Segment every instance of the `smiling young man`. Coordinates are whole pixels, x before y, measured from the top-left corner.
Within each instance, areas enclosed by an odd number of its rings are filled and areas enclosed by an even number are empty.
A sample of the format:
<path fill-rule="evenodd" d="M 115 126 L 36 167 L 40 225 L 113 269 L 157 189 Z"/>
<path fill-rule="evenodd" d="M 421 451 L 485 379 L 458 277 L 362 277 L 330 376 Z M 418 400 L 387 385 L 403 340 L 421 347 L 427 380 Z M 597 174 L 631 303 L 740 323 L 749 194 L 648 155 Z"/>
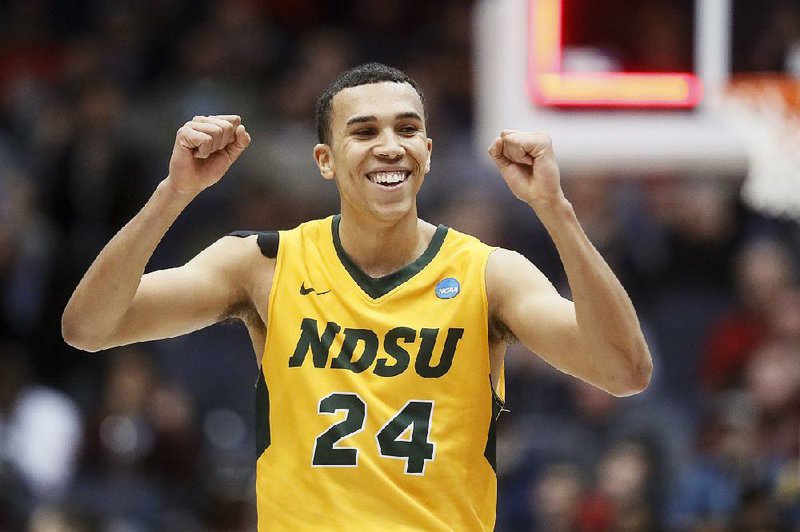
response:
<path fill-rule="evenodd" d="M 534 210 L 555 242 L 567 273 L 574 302 L 562 298 L 536 267 L 515 252 L 492 248 L 465 234 L 418 219 L 415 199 L 430 167 L 432 141 L 427 136 L 422 96 L 415 82 L 399 70 L 373 63 L 348 70 L 327 89 L 317 104 L 318 143 L 312 152 L 323 177 L 335 182 L 341 197 L 341 213 L 282 232 L 240 233 L 222 238 L 181 267 L 143 274 L 150 256 L 176 217 L 202 190 L 218 182 L 251 141 L 238 116 L 195 117 L 178 131 L 168 174 L 144 207 L 103 249 L 76 289 L 63 315 L 62 331 L 69 344 L 89 351 L 183 334 L 231 317 L 240 318 L 248 328 L 260 368 L 257 386 L 257 497 L 259 530 L 373 529 L 466 530 L 493 529 L 495 518 L 494 422 L 501 406 L 503 357 L 507 339 L 515 338 L 559 369 L 617 395 L 630 395 L 646 388 L 653 367 L 634 309 L 619 282 L 587 239 L 562 191 L 550 139 L 544 134 L 504 130 L 488 150 L 511 191 Z"/>

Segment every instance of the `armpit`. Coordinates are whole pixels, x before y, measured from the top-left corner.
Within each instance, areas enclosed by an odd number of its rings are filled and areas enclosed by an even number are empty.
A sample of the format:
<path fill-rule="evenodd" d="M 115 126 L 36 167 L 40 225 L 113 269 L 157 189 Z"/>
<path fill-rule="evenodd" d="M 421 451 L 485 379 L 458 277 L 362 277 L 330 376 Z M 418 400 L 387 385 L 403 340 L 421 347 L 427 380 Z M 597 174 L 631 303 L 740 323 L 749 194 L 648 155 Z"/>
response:
<path fill-rule="evenodd" d="M 490 344 L 498 342 L 503 342 L 508 345 L 518 342 L 517 338 L 504 322 L 496 318 L 490 318 L 489 323 L 489 336 Z"/>
<path fill-rule="evenodd" d="M 240 320 L 246 325 L 248 329 L 255 328 L 265 329 L 264 323 L 254 306 L 248 302 L 241 302 L 233 305 L 228 308 L 223 316 L 221 316 L 221 320 L 236 319 Z"/>

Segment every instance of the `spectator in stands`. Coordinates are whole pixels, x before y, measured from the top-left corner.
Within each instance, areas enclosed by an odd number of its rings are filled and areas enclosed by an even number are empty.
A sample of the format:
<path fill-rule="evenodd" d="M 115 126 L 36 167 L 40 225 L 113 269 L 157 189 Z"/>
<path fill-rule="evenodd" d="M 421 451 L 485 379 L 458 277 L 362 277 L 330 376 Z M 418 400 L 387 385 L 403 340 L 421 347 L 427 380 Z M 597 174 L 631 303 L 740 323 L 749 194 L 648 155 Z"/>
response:
<path fill-rule="evenodd" d="M 739 252 L 733 267 L 736 292 L 736 302 L 729 312 L 713 323 L 701 357 L 699 378 L 701 386 L 707 391 L 714 391 L 738 385 L 741 380 L 741 373 L 756 348 L 764 341 L 773 318 L 781 319 L 780 315 L 773 315 L 772 310 L 779 297 L 791 287 L 796 277 L 796 267 L 786 246 L 779 240 L 755 239 L 745 243 Z"/>
<path fill-rule="evenodd" d="M 79 412 L 72 400 L 56 390 L 37 384 L 33 378 L 30 365 L 31 354 L 19 344 L 1 342 L 0 347 L 0 524 L 12 529 L 21 528 L 30 512 L 42 501 L 58 502 L 67 496 L 74 474 L 75 460 L 81 441 L 82 420 Z M 2 519 L 10 519 L 6 524 Z"/>

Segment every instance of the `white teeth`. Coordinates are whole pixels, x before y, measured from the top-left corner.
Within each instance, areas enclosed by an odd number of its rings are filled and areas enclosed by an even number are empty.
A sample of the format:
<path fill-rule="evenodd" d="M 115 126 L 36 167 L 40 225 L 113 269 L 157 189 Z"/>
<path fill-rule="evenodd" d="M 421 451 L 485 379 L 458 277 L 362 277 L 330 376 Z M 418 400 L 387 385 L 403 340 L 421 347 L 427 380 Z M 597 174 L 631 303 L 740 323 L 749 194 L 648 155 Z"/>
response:
<path fill-rule="evenodd" d="M 369 179 L 374 183 L 383 184 L 393 184 L 401 182 L 405 180 L 407 173 L 403 171 L 396 171 L 394 172 L 373 172 L 368 175 Z"/>

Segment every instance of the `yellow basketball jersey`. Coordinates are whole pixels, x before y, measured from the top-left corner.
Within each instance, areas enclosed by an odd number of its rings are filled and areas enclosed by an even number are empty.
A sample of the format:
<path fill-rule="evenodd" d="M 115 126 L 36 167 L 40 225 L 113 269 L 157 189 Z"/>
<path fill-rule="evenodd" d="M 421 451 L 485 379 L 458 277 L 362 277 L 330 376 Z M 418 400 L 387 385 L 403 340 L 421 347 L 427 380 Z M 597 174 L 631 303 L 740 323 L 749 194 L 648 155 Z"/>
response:
<path fill-rule="evenodd" d="M 259 530 L 486 530 L 494 527 L 496 508 L 496 477 L 494 469 L 494 421 L 499 401 L 491 389 L 485 268 L 491 249 L 474 238 L 440 225 L 425 253 L 413 263 L 381 279 L 368 278 L 346 255 L 338 238 L 338 215 L 280 232 L 275 274 L 269 301 L 267 338 L 257 390 L 258 398 L 257 498 Z"/>

